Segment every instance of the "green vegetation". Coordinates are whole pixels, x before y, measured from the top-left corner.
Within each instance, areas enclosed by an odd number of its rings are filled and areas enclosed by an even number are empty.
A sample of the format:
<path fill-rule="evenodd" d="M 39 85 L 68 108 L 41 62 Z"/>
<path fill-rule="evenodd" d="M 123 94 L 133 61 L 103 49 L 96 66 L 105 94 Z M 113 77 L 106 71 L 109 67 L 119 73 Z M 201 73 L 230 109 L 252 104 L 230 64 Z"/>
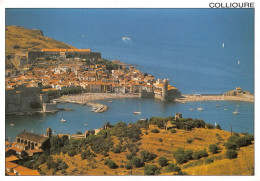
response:
<path fill-rule="evenodd" d="M 61 90 L 50 90 L 45 93 L 48 95 L 48 96 L 53 98 L 56 97 L 64 95 L 75 94 L 81 93 L 84 89 L 81 87 L 68 87 L 70 88 L 65 88 Z"/>
<path fill-rule="evenodd" d="M 181 168 L 178 166 L 172 163 L 169 164 L 169 165 L 165 167 L 165 171 L 168 172 L 177 172 L 181 171 Z"/>
<path fill-rule="evenodd" d="M 197 160 L 203 157 L 207 157 L 208 156 L 208 152 L 207 154 L 206 150 L 201 150 L 193 152 L 193 156 L 192 154 L 193 159 L 197 159 Z"/>
<path fill-rule="evenodd" d="M 160 174 L 160 171 L 156 165 L 145 165 L 144 170 L 144 175 L 156 175 Z"/>
<path fill-rule="evenodd" d="M 236 158 L 237 158 L 237 154 L 238 155 L 236 151 L 234 150 L 227 150 L 226 153 L 227 158 L 231 159 Z"/>
<path fill-rule="evenodd" d="M 154 133 L 158 133 L 161 132 L 157 129 L 152 129 L 151 132 Z"/>
<path fill-rule="evenodd" d="M 168 160 L 164 157 L 160 157 L 158 160 L 158 164 L 162 167 L 163 167 L 168 165 Z"/>
<path fill-rule="evenodd" d="M 219 147 L 215 144 L 211 144 L 209 147 L 209 152 L 212 152 L 210 153 L 215 154 L 219 152 Z"/>
<path fill-rule="evenodd" d="M 182 164 L 188 162 L 188 160 L 192 160 L 193 158 L 193 152 L 192 150 L 188 150 L 184 151 L 182 148 L 178 148 L 177 150 L 173 152 L 173 155 L 177 164 Z"/>
<path fill-rule="evenodd" d="M 141 160 L 140 158 L 136 157 L 135 157 L 130 160 L 130 164 L 138 168 L 138 167 L 142 167 L 144 164 Z"/>
<path fill-rule="evenodd" d="M 155 154 L 151 153 L 148 151 L 141 151 L 140 155 L 141 157 L 141 161 L 144 162 L 148 162 L 156 158 L 158 156 Z"/>
<path fill-rule="evenodd" d="M 118 165 L 113 161 L 109 159 L 105 161 L 105 165 L 108 165 L 109 168 L 114 169 L 118 168 Z"/>
<path fill-rule="evenodd" d="M 215 161 L 211 158 L 207 158 L 206 160 L 205 158 L 205 163 L 208 164 L 213 163 Z"/>

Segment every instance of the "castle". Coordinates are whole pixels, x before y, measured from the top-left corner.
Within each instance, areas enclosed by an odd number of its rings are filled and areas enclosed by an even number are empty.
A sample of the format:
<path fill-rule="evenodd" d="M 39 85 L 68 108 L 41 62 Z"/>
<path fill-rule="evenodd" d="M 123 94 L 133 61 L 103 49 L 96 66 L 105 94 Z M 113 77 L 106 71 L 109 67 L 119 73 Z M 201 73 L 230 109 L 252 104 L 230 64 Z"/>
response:
<path fill-rule="evenodd" d="M 27 87 L 24 85 L 18 85 L 13 88 L 15 89 L 6 89 L 5 92 L 5 109 L 6 113 L 21 112 L 29 112 L 40 111 L 47 112 L 56 111 L 57 109 L 57 104 L 55 103 L 51 103 L 50 104 L 49 99 L 47 94 L 41 94 L 42 88 L 42 84 L 40 83 L 39 82 L 38 87 Z"/>
<path fill-rule="evenodd" d="M 173 100 L 178 97 L 181 96 L 181 92 L 176 88 L 170 85 L 169 84 L 169 80 L 167 79 L 163 79 L 165 80 L 158 79 L 153 85 L 150 89 L 141 90 L 139 96 L 143 98 L 154 98 L 159 99 L 163 101 L 166 101 Z"/>
<path fill-rule="evenodd" d="M 28 64 L 32 64 L 37 60 L 40 58 L 43 58 L 47 60 L 64 60 L 68 58 L 78 58 L 88 60 L 95 60 L 99 58 L 101 58 L 101 54 L 98 52 L 91 52 L 91 50 L 89 49 L 43 49 L 40 51 L 35 51 L 17 52 L 15 53 L 14 60 L 18 66 L 18 67 L 22 67 Z"/>

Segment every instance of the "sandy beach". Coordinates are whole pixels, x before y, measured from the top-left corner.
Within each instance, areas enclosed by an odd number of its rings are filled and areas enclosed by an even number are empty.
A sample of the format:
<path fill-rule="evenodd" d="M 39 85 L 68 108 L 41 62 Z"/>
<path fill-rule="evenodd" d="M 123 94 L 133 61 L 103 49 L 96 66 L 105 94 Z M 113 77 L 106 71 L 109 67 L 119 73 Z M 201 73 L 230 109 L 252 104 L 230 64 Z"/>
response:
<path fill-rule="evenodd" d="M 72 95 L 65 95 L 53 100 L 55 101 L 63 103 L 65 102 L 72 103 L 86 104 L 87 103 L 98 100 L 110 99 L 121 98 L 129 98 L 140 97 L 137 95 L 129 94 L 125 94 L 107 93 L 82 93 L 84 94 Z"/>
<path fill-rule="evenodd" d="M 198 101 L 241 101 L 250 102 L 254 102 L 254 97 L 253 95 L 247 96 L 232 96 L 214 95 L 198 95 L 200 96 L 192 95 L 182 95 L 182 98 L 179 98 L 174 101 L 183 103 L 187 102 Z"/>

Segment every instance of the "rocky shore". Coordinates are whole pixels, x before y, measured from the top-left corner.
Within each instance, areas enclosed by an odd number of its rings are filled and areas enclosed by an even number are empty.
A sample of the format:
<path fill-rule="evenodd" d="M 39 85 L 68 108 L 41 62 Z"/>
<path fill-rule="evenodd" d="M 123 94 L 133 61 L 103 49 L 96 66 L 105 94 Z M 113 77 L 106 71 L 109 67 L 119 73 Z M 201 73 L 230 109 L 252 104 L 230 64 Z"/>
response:
<path fill-rule="evenodd" d="M 175 100 L 177 102 L 183 103 L 187 102 L 198 101 L 241 101 L 250 102 L 254 102 L 254 97 L 253 95 L 241 96 L 224 96 L 221 94 L 219 95 L 182 95 L 182 97 Z"/>
<path fill-rule="evenodd" d="M 97 103 L 92 102 L 92 101 L 108 99 L 123 98 L 132 98 L 139 97 L 138 95 L 130 94 L 125 94 L 107 93 L 84 93 L 82 94 L 74 95 L 70 95 L 62 96 L 58 98 L 54 99 L 54 101 L 56 101 L 60 103 L 74 103 L 79 104 L 92 106 L 92 111 L 95 112 L 100 113 L 108 110 L 110 108 L 106 105 Z"/>

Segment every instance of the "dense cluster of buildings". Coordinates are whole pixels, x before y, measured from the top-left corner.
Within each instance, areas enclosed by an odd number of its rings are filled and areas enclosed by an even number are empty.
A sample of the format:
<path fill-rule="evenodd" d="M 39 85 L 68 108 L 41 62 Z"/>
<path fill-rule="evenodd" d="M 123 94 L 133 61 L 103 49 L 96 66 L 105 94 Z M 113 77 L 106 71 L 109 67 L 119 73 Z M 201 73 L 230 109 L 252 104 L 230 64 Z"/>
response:
<path fill-rule="evenodd" d="M 6 107 L 7 112 L 23 112 L 31 110 L 38 106 L 40 110 L 46 111 L 55 109 L 55 105 L 49 102 L 48 98 L 44 92 L 52 90 L 62 90 L 73 87 L 80 87 L 87 92 L 106 93 L 114 93 L 123 94 L 127 93 L 134 94 L 138 94 L 142 97 L 157 98 L 163 100 L 172 100 L 181 94 L 178 89 L 170 85 L 168 79 L 160 80 L 162 79 L 155 80 L 155 77 L 141 72 L 133 66 L 124 66 L 120 65 L 118 69 L 108 69 L 107 65 L 101 57 L 100 53 L 94 53 L 87 49 L 44 49 L 40 52 L 28 52 L 25 58 L 27 62 L 32 62 L 41 56 L 52 58 L 64 58 L 64 60 L 54 64 L 48 64 L 46 60 L 46 65 L 42 67 L 36 66 L 25 71 L 20 71 L 12 69 L 6 69 Z M 87 56 L 94 58 L 93 62 L 85 61 Z M 72 56 L 79 59 L 71 61 Z"/>

